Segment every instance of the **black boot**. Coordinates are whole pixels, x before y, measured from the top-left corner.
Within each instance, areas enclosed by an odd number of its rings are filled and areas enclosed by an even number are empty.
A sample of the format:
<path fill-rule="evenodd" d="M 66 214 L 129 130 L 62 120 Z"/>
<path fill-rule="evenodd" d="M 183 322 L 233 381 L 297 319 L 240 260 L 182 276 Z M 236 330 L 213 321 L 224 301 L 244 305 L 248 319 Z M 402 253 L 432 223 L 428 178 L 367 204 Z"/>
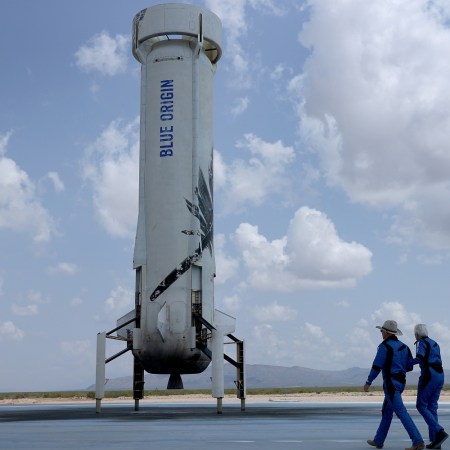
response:
<path fill-rule="evenodd" d="M 371 446 L 376 447 L 378 449 L 382 449 L 383 447 L 383 445 L 379 445 L 374 441 L 370 439 L 366 441 L 368 442 L 367 443 Z"/>
<path fill-rule="evenodd" d="M 441 444 L 447 439 L 449 435 L 443 430 L 445 429 L 442 429 L 437 432 L 435 437 L 432 443 L 426 448 L 437 449 L 441 448 Z"/>

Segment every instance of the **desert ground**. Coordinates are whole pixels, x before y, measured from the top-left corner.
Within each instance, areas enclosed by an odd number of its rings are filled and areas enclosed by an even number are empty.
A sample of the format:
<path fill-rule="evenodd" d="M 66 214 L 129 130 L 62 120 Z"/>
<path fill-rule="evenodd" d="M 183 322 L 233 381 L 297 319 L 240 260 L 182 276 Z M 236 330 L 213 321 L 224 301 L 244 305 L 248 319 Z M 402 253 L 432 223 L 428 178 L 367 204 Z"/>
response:
<path fill-rule="evenodd" d="M 377 402 L 381 403 L 384 397 L 382 391 L 377 391 L 366 393 L 362 392 L 352 392 L 330 393 L 326 392 L 310 393 L 282 394 L 248 395 L 245 403 L 277 402 L 295 402 L 306 403 L 329 402 L 369 402 L 373 403 Z M 206 394 L 189 394 L 185 395 L 146 396 L 141 400 L 141 404 L 152 403 L 215 403 L 216 399 Z M 73 397 L 71 398 L 54 398 L 50 399 L 40 398 L 32 398 L 6 399 L 0 400 L 0 404 L 7 405 L 42 404 L 75 403 L 90 403 L 95 404 L 95 400 L 84 397 Z M 101 401 L 104 403 L 122 403 L 133 402 L 132 397 L 120 397 L 118 398 L 106 398 Z M 416 390 L 404 390 L 403 397 L 404 402 L 415 402 Z M 239 403 L 241 401 L 233 395 L 226 395 L 223 399 L 223 404 Z M 441 393 L 440 402 L 450 402 L 450 391 L 445 391 Z"/>

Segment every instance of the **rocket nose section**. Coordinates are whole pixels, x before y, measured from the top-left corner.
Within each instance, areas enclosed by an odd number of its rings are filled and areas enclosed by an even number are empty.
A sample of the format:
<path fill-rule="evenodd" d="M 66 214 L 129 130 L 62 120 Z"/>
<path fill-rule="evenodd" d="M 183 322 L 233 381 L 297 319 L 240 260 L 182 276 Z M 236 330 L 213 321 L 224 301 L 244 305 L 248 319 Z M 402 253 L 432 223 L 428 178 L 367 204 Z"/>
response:
<path fill-rule="evenodd" d="M 142 63 L 144 58 L 141 58 L 140 49 L 142 45 L 147 46 L 151 48 L 153 44 L 163 39 L 168 39 L 168 36 L 180 37 L 190 39 L 201 35 L 203 42 L 203 46 L 207 53 L 207 56 L 214 65 L 220 59 L 222 52 L 221 48 L 222 36 L 222 24 L 220 18 L 213 12 L 197 6 L 178 3 L 168 3 L 153 6 L 142 10 L 134 17 L 132 29 L 132 52 L 135 58 Z"/>

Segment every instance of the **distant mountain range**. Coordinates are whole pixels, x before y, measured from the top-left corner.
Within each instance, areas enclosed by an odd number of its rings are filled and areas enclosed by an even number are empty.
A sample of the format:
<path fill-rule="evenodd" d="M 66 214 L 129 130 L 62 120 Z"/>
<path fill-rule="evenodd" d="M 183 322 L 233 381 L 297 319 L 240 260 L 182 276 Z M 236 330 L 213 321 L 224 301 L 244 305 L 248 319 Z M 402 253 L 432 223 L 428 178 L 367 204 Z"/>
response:
<path fill-rule="evenodd" d="M 355 367 L 343 370 L 318 370 L 296 366 L 290 367 L 257 364 L 253 365 L 247 364 L 246 369 L 246 379 L 247 389 L 256 388 L 303 387 L 363 387 L 370 369 Z M 203 373 L 192 375 L 182 375 L 184 389 L 211 389 L 211 364 Z M 166 390 L 169 375 L 157 375 L 145 373 L 145 390 Z M 132 390 L 132 376 L 109 379 L 106 385 L 106 390 Z M 225 388 L 235 388 L 236 370 L 231 364 L 224 364 Z M 417 367 L 413 372 L 407 373 L 407 385 L 413 386 L 417 385 L 420 372 Z M 381 386 L 382 378 L 381 373 L 372 385 Z M 95 390 L 95 385 L 91 385 L 86 390 Z M 449 376 L 449 371 L 445 371 L 447 381 Z"/>

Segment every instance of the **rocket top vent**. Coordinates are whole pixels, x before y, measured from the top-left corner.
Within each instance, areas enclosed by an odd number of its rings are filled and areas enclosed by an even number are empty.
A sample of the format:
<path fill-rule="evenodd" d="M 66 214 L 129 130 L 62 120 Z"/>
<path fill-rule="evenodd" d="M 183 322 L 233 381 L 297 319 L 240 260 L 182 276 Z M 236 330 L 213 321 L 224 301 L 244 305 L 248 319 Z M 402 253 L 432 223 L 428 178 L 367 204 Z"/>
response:
<path fill-rule="evenodd" d="M 138 49 L 145 44 L 148 53 L 153 44 L 162 40 L 175 39 L 182 39 L 189 40 L 193 38 L 198 38 L 202 40 L 203 50 L 214 65 L 221 57 L 221 40 L 222 28 L 220 19 L 217 15 L 208 10 L 192 5 L 169 3 L 154 6 L 143 10 L 134 17 L 133 24 L 133 36 L 132 49 L 134 57 L 143 64 Z"/>

